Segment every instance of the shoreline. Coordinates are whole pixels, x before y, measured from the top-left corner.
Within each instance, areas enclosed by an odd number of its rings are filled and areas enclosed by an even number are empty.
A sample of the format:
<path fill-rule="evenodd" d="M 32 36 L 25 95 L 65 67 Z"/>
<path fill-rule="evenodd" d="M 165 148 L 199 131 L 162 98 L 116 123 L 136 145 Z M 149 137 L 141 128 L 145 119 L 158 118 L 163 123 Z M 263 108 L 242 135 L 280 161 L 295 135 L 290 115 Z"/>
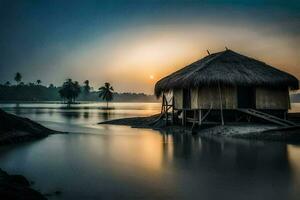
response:
<path fill-rule="evenodd" d="M 4 199 L 19 199 L 42 200 L 47 199 L 44 195 L 37 191 L 31 188 L 31 183 L 24 176 L 20 175 L 11 175 L 7 173 L 0 168 L 0 197 Z"/>
<path fill-rule="evenodd" d="M 20 117 L 6 112 L 0 109 L 0 146 L 9 145 L 29 141 L 40 139 L 52 134 L 61 134 L 67 132 L 61 132 L 52 130 L 43 126 L 42 125 L 27 118 Z M 24 176 L 20 175 L 10 175 L 4 171 L 0 167 L 0 197 L 4 199 L 41 199 L 47 199 L 46 196 L 35 190 L 31 188 L 30 182 Z"/>
<path fill-rule="evenodd" d="M 22 142 L 29 141 L 46 137 L 49 135 L 54 134 L 65 134 L 68 132 L 61 132 L 49 129 L 36 122 L 33 121 L 27 118 L 20 117 L 6 112 L 1 109 L 0 110 L 0 146 L 5 145 L 14 144 Z"/>
<path fill-rule="evenodd" d="M 198 127 L 191 129 L 191 127 L 185 127 L 177 125 L 171 125 L 165 126 L 165 122 L 163 120 L 159 120 L 155 122 L 159 116 L 159 114 L 146 117 L 139 117 L 125 118 L 105 121 L 97 124 L 122 125 L 129 126 L 133 128 L 144 128 L 156 130 L 160 130 L 169 132 L 180 133 L 184 133 L 197 134 L 201 136 L 218 136 L 236 138 L 258 140 L 266 140 L 286 142 L 299 143 L 300 141 L 300 126 L 286 127 L 280 127 L 276 125 L 269 124 L 251 123 L 244 123 L 240 124 L 236 123 L 230 123 L 223 125 L 216 125 L 211 127 L 201 128 L 203 127 Z"/>

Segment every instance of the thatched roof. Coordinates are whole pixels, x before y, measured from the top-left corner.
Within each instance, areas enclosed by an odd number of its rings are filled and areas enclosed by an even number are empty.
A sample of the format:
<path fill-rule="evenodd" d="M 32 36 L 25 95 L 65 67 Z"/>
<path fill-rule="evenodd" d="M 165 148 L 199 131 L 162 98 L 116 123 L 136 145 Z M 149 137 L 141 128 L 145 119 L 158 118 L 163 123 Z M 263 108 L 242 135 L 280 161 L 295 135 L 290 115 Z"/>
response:
<path fill-rule="evenodd" d="M 299 89 L 297 78 L 289 74 L 257 60 L 237 53 L 231 50 L 227 50 L 209 55 L 177 71 L 163 78 L 156 83 L 155 88 L 155 93 L 158 98 L 163 91 L 167 91 L 176 88 L 188 88 L 202 86 L 217 85 L 215 84 L 230 85 L 258 86 L 279 87 L 289 87 L 292 89 Z"/>

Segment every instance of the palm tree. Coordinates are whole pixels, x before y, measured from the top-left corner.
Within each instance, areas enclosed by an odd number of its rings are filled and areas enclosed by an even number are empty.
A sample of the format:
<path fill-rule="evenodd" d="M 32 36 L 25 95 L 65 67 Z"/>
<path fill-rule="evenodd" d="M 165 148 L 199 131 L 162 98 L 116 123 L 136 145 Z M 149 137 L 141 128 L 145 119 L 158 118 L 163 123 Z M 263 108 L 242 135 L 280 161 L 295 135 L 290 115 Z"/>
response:
<path fill-rule="evenodd" d="M 87 95 L 89 94 L 91 88 L 90 88 L 89 84 L 89 80 L 85 80 L 84 83 L 84 88 L 83 86 L 84 90 L 84 94 Z"/>
<path fill-rule="evenodd" d="M 106 105 L 108 109 L 108 102 L 113 100 L 113 93 L 114 89 L 113 88 L 110 84 L 110 83 L 107 82 L 103 85 L 105 86 L 100 87 L 99 90 L 99 97 L 106 101 L 107 105 Z"/>
<path fill-rule="evenodd" d="M 38 79 L 37 81 L 36 81 L 38 85 L 40 85 L 42 81 Z"/>
<path fill-rule="evenodd" d="M 17 83 L 18 84 L 21 82 L 22 78 L 21 72 L 20 74 L 18 71 L 15 75 L 15 78 L 14 79 Z"/>
<path fill-rule="evenodd" d="M 75 100 L 79 95 L 81 93 L 81 89 L 79 84 L 76 80 L 73 84 L 73 99 L 75 103 Z"/>
<path fill-rule="evenodd" d="M 67 79 L 63 84 L 62 88 L 59 91 L 60 96 L 64 99 L 67 99 L 69 104 L 73 103 L 80 93 L 81 92 L 79 83 L 77 81 L 73 82 L 72 79 Z"/>

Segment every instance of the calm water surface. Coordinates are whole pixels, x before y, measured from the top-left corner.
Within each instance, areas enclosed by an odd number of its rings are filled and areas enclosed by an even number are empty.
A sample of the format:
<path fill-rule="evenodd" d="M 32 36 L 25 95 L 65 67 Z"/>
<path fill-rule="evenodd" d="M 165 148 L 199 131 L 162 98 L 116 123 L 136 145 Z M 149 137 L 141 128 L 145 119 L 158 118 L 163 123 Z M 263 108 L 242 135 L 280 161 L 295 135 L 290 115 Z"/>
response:
<path fill-rule="evenodd" d="M 296 145 L 273 142 L 252 141 L 217 137 L 205 138 L 183 134 L 175 134 L 145 129 L 133 129 L 125 126 L 97 125 L 98 122 L 109 119 L 137 116 L 145 116 L 159 112 L 160 104 L 152 103 L 116 103 L 111 105 L 114 109 L 107 111 L 102 108 L 106 105 L 99 103 L 77 105 L 68 110 L 58 104 L 0 104 L 6 111 L 35 120 L 50 128 L 73 133 L 67 134 L 52 135 L 44 139 L 23 144 L 0 148 L 0 167 L 9 172 L 22 174 L 34 182 L 34 188 L 44 193 L 49 193 L 59 190 L 63 191 L 61 195 L 50 197 L 50 199 L 264 199 L 300 199 L 300 146 Z M 298 105 L 293 105 L 293 110 L 300 108 Z"/>

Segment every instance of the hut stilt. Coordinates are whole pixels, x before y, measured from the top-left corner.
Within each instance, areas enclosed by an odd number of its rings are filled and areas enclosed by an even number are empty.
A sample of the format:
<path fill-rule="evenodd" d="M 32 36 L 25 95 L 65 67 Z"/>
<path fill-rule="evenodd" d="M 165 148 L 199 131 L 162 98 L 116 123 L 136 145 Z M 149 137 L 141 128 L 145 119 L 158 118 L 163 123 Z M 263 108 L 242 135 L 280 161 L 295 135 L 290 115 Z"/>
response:
<path fill-rule="evenodd" d="M 220 110 L 221 124 L 224 125 L 223 109 L 222 96 L 220 85 L 219 81 L 218 84 L 219 96 Z"/>
<path fill-rule="evenodd" d="M 200 126 L 202 123 L 202 109 L 199 109 L 199 118 L 198 125 Z"/>
<path fill-rule="evenodd" d="M 174 106 L 174 95 L 172 98 L 172 123 L 173 125 L 175 120 L 174 117 L 175 119 Z"/>

